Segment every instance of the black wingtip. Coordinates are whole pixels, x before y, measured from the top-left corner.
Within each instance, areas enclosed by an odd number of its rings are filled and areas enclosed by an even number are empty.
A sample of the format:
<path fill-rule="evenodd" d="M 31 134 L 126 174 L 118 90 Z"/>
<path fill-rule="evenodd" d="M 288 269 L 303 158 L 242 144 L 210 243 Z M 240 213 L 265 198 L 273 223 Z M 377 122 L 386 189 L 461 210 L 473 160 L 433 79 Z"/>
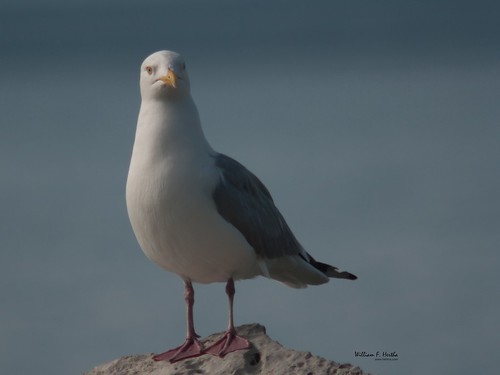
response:
<path fill-rule="evenodd" d="M 323 263 L 316 261 L 311 257 L 311 264 L 317 269 L 324 273 L 326 276 L 334 278 L 346 279 L 351 280 L 355 280 L 359 277 L 349 272 L 345 271 L 339 271 L 336 267 Z"/>
<path fill-rule="evenodd" d="M 350 280 L 356 280 L 358 278 L 357 276 L 346 271 L 341 271 L 343 272 L 340 272 L 335 276 L 332 277 L 347 279 Z"/>

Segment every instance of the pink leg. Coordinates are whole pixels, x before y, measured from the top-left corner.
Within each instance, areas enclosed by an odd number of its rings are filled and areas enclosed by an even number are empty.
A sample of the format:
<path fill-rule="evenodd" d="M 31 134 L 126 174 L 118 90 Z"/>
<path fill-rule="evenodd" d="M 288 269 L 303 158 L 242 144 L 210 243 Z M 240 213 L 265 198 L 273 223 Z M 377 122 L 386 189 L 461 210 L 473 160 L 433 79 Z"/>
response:
<path fill-rule="evenodd" d="M 199 336 L 195 333 L 193 315 L 194 291 L 190 281 L 185 281 L 185 299 L 187 307 L 187 336 L 183 344 L 178 347 L 152 357 L 156 361 L 162 361 L 167 360 L 173 363 L 185 359 L 199 356 L 204 354 L 203 347 L 197 338 Z"/>
<path fill-rule="evenodd" d="M 226 292 L 228 296 L 229 302 L 229 325 L 227 330 L 223 337 L 218 340 L 208 348 L 204 352 L 221 357 L 223 357 L 227 354 L 239 350 L 248 349 L 251 345 L 249 341 L 237 335 L 234 327 L 233 316 L 233 301 L 235 292 L 234 283 L 233 279 L 229 279 L 226 285 Z"/>

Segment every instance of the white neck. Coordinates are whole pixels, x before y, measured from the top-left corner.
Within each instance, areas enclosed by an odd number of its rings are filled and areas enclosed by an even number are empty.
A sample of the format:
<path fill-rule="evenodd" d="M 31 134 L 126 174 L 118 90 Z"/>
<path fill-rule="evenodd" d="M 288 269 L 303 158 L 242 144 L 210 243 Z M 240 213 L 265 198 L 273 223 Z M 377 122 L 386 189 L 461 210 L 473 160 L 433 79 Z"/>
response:
<path fill-rule="evenodd" d="M 139 114 L 133 153 L 140 153 L 150 161 L 161 159 L 174 155 L 176 158 L 185 156 L 192 157 L 201 152 L 207 154 L 212 153 L 212 150 L 206 139 L 202 130 L 197 109 L 195 104 L 191 97 L 187 97 L 175 102 L 171 101 L 149 100 L 143 100 Z"/>

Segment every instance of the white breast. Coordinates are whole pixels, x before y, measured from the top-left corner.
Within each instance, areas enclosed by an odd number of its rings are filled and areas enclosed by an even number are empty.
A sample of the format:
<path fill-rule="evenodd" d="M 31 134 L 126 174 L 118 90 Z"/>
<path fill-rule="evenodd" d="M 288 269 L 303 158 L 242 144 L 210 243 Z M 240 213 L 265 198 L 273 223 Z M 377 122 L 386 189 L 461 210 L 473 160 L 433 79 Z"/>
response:
<path fill-rule="evenodd" d="M 128 178 L 126 195 L 128 213 L 134 232 L 141 247 L 148 258 L 165 269 L 192 281 L 204 283 L 225 281 L 232 277 L 236 279 L 253 277 L 260 273 L 254 252 L 241 233 L 219 215 L 212 198 L 212 193 L 219 176 L 212 153 L 199 127 L 180 129 L 169 129 L 168 124 L 142 120 L 140 116 Z"/>

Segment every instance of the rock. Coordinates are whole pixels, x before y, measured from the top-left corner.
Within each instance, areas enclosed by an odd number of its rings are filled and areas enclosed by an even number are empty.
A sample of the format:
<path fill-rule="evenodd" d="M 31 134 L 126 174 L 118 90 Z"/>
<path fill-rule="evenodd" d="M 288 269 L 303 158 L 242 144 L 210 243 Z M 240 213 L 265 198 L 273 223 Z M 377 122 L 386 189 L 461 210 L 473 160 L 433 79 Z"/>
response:
<path fill-rule="evenodd" d="M 272 340 L 267 334 L 264 326 L 257 324 L 249 324 L 237 327 L 238 333 L 249 340 L 253 344 L 250 349 L 231 353 L 223 358 L 216 357 L 211 355 L 206 355 L 177 362 L 172 364 L 168 362 L 155 362 L 152 358 L 153 354 L 126 356 L 96 367 L 84 375 L 175 375 L 220 374 L 309 375 L 367 375 L 360 368 L 349 364 L 341 364 L 313 355 L 308 352 L 301 352 L 285 348 L 277 342 Z M 222 333 L 209 336 L 204 342 L 206 346 L 217 339 Z"/>

